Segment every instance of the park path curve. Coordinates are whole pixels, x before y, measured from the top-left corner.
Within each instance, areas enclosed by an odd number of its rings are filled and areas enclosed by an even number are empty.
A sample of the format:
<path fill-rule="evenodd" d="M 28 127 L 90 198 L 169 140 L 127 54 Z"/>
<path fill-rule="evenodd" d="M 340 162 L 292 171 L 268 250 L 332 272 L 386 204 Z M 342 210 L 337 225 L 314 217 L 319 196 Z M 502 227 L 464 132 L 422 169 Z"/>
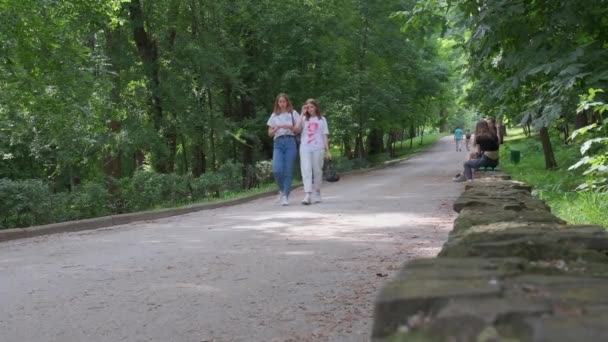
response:
<path fill-rule="evenodd" d="M 435 256 L 446 239 L 454 218 L 451 205 L 463 189 L 462 184 L 450 182 L 465 157 L 465 152 L 456 152 L 450 136 L 442 139 L 429 150 L 391 167 L 363 174 L 348 176 L 324 188 L 324 204 L 300 206 L 301 190 L 294 193 L 291 207 L 278 207 L 270 197 L 245 204 L 152 221 L 88 231 L 51 235 L 0 243 L 0 339 L 6 342 L 157 341 L 161 342 L 244 341 L 368 341 L 371 329 L 372 303 L 379 289 L 406 260 Z"/>

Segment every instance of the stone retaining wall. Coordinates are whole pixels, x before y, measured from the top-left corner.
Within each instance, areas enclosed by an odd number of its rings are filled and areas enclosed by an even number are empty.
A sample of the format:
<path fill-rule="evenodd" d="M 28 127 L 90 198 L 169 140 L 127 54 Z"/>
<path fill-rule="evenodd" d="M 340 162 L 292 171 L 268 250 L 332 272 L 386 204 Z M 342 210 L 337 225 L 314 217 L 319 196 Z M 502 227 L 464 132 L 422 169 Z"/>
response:
<path fill-rule="evenodd" d="M 454 204 L 454 210 L 459 213 L 449 237 L 437 258 L 415 260 L 407 263 L 394 278 L 384 287 L 376 301 L 372 338 L 374 342 L 421 341 L 552 341 L 608 341 L 608 233 L 603 227 L 586 225 L 569 225 L 553 215 L 545 203 L 531 195 L 529 186 L 520 182 L 509 180 L 510 176 L 497 172 L 487 172 L 479 179 L 466 185 L 466 190 Z"/>

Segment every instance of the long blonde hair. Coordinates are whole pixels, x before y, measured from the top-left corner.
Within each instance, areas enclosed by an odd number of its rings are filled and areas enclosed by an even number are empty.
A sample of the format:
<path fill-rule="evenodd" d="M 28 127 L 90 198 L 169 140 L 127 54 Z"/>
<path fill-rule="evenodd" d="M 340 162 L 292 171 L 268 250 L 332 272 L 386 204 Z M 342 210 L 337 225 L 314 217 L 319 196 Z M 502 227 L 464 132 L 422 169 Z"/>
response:
<path fill-rule="evenodd" d="M 282 113 L 282 111 L 279 105 L 279 101 L 282 97 L 286 100 L 287 104 L 286 108 L 286 112 L 291 113 L 293 112 L 293 108 L 288 96 L 284 93 L 280 93 L 276 98 L 275 100 L 274 109 L 274 114 L 278 114 Z"/>
<path fill-rule="evenodd" d="M 305 104 L 308 105 L 308 104 L 312 104 L 315 108 L 315 115 L 317 115 L 320 120 L 323 116 L 322 112 L 321 112 L 319 104 L 315 99 L 311 98 L 307 100 L 306 100 Z M 309 120 L 311 116 L 311 115 L 307 109 L 305 113 L 301 113 L 305 116 L 306 120 Z"/>

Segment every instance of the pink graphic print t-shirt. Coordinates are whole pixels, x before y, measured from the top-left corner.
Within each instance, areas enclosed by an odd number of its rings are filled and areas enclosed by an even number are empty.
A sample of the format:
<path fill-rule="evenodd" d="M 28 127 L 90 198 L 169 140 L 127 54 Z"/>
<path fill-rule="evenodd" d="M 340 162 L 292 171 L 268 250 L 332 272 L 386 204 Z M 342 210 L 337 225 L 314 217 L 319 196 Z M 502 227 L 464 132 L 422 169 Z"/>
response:
<path fill-rule="evenodd" d="M 309 120 L 303 119 L 303 129 L 301 135 L 301 149 L 306 151 L 321 150 L 325 148 L 324 144 L 324 140 L 323 136 L 329 134 L 327 122 L 324 118 L 311 117 Z"/>

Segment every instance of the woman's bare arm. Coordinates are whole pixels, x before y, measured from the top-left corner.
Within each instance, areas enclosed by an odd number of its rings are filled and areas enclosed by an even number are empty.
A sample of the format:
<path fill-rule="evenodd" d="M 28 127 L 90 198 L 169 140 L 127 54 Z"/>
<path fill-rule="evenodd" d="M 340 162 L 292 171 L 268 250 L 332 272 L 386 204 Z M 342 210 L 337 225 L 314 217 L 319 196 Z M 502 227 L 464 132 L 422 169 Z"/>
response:
<path fill-rule="evenodd" d="M 273 137 L 275 134 L 278 128 L 276 127 L 269 126 L 268 129 L 268 135 L 271 137 Z"/>

